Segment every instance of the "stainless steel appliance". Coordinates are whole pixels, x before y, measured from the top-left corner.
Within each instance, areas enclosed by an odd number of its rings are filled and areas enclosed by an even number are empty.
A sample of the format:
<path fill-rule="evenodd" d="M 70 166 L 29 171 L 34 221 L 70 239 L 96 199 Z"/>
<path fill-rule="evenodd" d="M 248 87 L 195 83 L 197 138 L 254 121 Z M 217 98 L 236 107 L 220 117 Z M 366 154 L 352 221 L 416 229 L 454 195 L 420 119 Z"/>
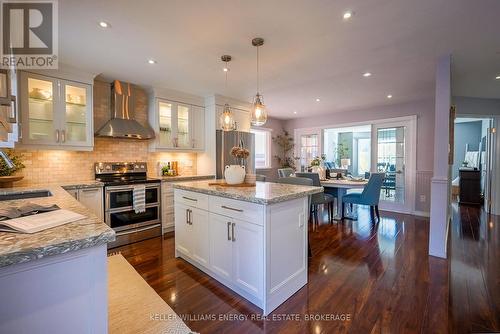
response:
<path fill-rule="evenodd" d="M 115 80 L 112 85 L 111 108 L 112 112 L 111 119 L 96 132 L 96 136 L 124 138 L 143 139 L 150 139 L 155 137 L 154 131 L 150 128 L 142 125 L 134 119 L 135 107 L 135 95 L 133 86 L 129 83 L 119 81 Z"/>
<path fill-rule="evenodd" d="M 242 164 L 241 160 L 234 157 L 230 154 L 232 148 L 236 146 L 242 146 L 250 151 L 250 156 L 243 162 L 248 174 L 255 174 L 255 160 L 254 156 L 255 148 L 255 136 L 253 133 L 237 131 L 228 131 L 216 130 L 216 176 L 218 180 L 224 178 L 224 169 L 226 165 Z"/>
<path fill-rule="evenodd" d="M 147 162 L 136 162 L 132 163 L 124 162 L 99 162 L 95 164 L 95 179 L 104 183 L 104 211 L 105 223 L 115 230 L 116 234 L 116 241 L 108 244 L 108 248 L 111 248 L 143 240 L 161 235 L 161 180 L 147 177 Z M 145 193 L 146 211 L 141 213 L 136 213 L 133 208 L 133 192 L 134 186 L 145 184 Z"/>

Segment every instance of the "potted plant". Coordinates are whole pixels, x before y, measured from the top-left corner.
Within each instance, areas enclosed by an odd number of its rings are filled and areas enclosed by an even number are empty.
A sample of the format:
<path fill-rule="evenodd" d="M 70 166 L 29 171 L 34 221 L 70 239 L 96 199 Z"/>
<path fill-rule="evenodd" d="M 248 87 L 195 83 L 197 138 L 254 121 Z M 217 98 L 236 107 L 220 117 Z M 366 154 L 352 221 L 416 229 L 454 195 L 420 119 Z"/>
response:
<path fill-rule="evenodd" d="M 5 188 L 9 188 L 13 186 L 13 182 L 23 179 L 23 175 L 13 175 L 17 172 L 26 167 L 22 162 L 22 156 L 17 154 L 12 150 L 5 150 L 5 152 L 14 165 L 13 169 L 8 167 L 3 159 L 0 159 L 0 187 Z"/>
<path fill-rule="evenodd" d="M 224 176 L 227 184 L 240 184 L 244 182 L 246 173 L 244 162 L 249 156 L 250 154 L 249 150 L 240 146 L 236 146 L 231 149 L 230 154 L 241 161 L 241 165 L 229 165 L 225 166 Z"/>
<path fill-rule="evenodd" d="M 316 156 L 310 163 L 311 170 L 313 173 L 317 173 L 320 175 L 320 179 L 325 179 L 326 175 L 324 165 L 324 161 L 326 160 L 326 156 L 327 155 L 323 154 L 320 157 Z"/>
<path fill-rule="evenodd" d="M 279 154 L 275 155 L 274 157 L 277 161 L 280 168 L 291 168 L 295 169 L 295 160 L 299 159 L 293 156 L 293 150 L 295 145 L 293 137 L 289 133 L 289 132 L 283 129 L 281 134 L 279 134 L 275 137 L 272 138 L 273 142 L 279 146 Z"/>

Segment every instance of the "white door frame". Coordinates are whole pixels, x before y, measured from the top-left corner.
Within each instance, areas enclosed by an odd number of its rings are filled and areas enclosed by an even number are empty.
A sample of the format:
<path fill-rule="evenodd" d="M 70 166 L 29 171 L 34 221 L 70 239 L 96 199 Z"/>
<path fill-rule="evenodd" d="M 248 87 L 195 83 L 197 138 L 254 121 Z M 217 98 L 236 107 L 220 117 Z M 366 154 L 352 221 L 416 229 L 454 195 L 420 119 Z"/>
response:
<path fill-rule="evenodd" d="M 319 127 L 301 128 L 294 129 L 295 155 L 300 157 L 300 136 L 306 134 L 319 134 L 319 152 L 323 153 L 324 130 L 334 128 L 351 127 L 363 125 L 372 125 L 408 122 L 408 132 L 407 136 L 409 149 L 411 149 L 407 155 L 409 160 L 407 166 L 407 178 L 408 182 L 406 186 L 408 197 L 407 199 L 408 207 L 402 210 L 398 209 L 388 209 L 386 210 L 410 214 L 415 214 L 416 164 L 417 128 L 417 115 L 412 115 L 383 119 L 379 119 L 345 123 L 327 125 Z M 382 205 L 381 209 L 385 209 Z M 374 159 L 372 154 L 372 159 Z"/>
<path fill-rule="evenodd" d="M 409 214 L 413 214 L 415 210 L 415 195 L 416 159 L 416 115 L 413 118 L 395 121 L 391 120 L 387 122 L 381 122 L 376 124 L 372 124 L 371 138 L 372 146 L 371 162 L 372 164 L 371 172 L 377 172 L 377 153 L 378 149 L 377 140 L 377 129 L 382 128 L 400 127 L 403 126 L 405 127 L 405 181 L 405 189 L 404 202 L 403 204 L 384 201 L 380 201 L 380 208 L 384 210 Z"/>

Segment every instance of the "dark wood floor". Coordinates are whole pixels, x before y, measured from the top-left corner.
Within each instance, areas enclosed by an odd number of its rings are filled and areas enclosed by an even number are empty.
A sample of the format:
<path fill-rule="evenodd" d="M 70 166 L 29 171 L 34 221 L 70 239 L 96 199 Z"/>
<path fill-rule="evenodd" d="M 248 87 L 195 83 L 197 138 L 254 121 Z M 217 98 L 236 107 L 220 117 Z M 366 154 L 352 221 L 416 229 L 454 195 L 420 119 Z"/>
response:
<path fill-rule="evenodd" d="M 475 333 L 500 332 L 500 216 L 494 216 L 488 215 L 480 208 L 468 206 L 459 206 L 454 203 L 452 226 L 450 233 L 451 238 L 449 246 L 451 263 L 450 268 L 450 320 L 450 333 Z"/>
<path fill-rule="evenodd" d="M 152 239 L 116 249 L 121 252 L 142 276 L 179 315 L 189 317 L 184 321 L 192 330 L 204 333 L 363 333 L 445 333 L 448 329 L 448 261 L 427 256 L 429 226 L 428 219 L 383 212 L 380 224 L 374 226 L 369 220 L 369 212 L 365 209 L 358 209 L 359 221 L 329 224 L 325 221 L 316 231 L 310 231 L 310 240 L 313 256 L 309 262 L 309 283 L 278 308 L 265 320 L 258 318 L 260 310 L 219 283 L 184 261 L 174 257 L 174 240 L 172 236 Z M 227 317 L 236 315 L 234 320 L 211 320 L 206 317 Z M 284 315 L 299 317 L 300 321 L 276 318 Z M 321 316 L 331 316 L 334 320 L 323 320 Z M 305 321 L 306 315 L 311 318 Z"/>

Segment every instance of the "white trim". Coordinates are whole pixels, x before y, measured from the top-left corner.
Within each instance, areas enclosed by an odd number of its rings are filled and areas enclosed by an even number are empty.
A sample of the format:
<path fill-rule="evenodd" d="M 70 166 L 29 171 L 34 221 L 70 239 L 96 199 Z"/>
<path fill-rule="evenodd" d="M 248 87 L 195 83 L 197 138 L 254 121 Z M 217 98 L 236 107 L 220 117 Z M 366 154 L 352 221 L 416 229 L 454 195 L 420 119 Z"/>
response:
<path fill-rule="evenodd" d="M 413 214 L 414 216 L 423 217 L 429 218 L 430 216 L 430 212 L 426 211 L 414 211 Z"/>
<path fill-rule="evenodd" d="M 255 134 L 259 132 L 266 134 L 266 158 L 265 165 L 263 166 L 259 166 L 255 165 L 255 169 L 257 170 L 270 169 L 272 168 L 272 138 L 271 129 L 263 128 L 252 128 L 251 127 L 250 132 Z"/>
<path fill-rule="evenodd" d="M 311 130 L 320 129 L 322 130 L 331 128 L 350 127 L 371 124 L 377 124 L 381 123 L 394 122 L 409 121 L 414 119 L 417 120 L 417 115 L 408 115 L 410 116 L 405 116 L 389 118 L 385 119 L 379 119 L 353 122 L 327 125 L 319 127 L 303 128 L 297 128 L 293 131 L 302 130 Z"/>

